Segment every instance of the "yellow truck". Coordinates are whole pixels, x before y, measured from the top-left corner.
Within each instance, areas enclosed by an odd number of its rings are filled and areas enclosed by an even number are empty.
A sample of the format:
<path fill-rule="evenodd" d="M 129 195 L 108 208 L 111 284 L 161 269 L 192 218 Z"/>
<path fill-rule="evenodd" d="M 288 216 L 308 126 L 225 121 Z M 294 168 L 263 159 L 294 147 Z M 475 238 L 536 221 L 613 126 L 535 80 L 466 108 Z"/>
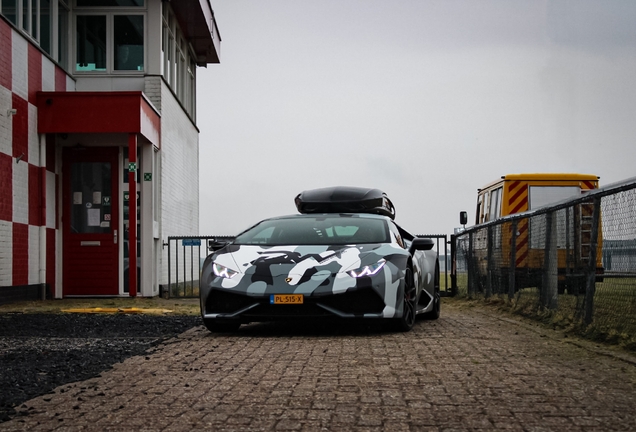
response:
<path fill-rule="evenodd" d="M 599 177 L 594 175 L 570 173 L 529 173 L 527 174 L 509 174 L 478 189 L 478 195 L 475 222 L 477 226 L 506 216 L 540 208 L 570 198 L 577 198 L 589 191 L 599 187 Z M 557 258 L 559 285 L 559 292 L 563 293 L 567 287 L 568 292 L 577 294 L 582 290 L 585 271 L 589 268 L 590 246 L 593 203 L 581 203 L 557 215 Z M 545 222 L 535 217 L 517 220 L 515 246 L 515 285 L 517 289 L 540 285 L 544 265 L 545 249 Z M 486 230 L 479 231 L 474 238 L 475 256 L 482 275 L 486 274 L 488 256 L 495 262 L 502 280 L 507 285 L 510 263 L 512 239 L 512 223 L 508 222 L 498 226 L 495 241 L 491 242 L 494 250 L 488 255 Z M 602 237 L 599 230 L 596 259 L 596 274 L 602 276 Z M 493 270 L 492 262 L 489 270 Z"/>

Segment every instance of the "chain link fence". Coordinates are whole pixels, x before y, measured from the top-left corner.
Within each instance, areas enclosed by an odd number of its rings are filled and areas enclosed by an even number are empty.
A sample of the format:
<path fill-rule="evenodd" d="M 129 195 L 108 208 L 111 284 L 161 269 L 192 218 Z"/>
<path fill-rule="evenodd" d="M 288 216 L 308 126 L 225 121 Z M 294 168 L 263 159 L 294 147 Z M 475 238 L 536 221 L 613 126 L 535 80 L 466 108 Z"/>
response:
<path fill-rule="evenodd" d="M 587 337 L 623 345 L 636 351 L 636 177 L 628 180 L 584 193 L 580 197 L 524 213 L 507 216 L 491 222 L 469 228 L 450 239 L 454 244 L 454 282 L 459 296 L 493 300 L 505 304 L 515 312 L 544 319 L 556 325 L 572 329 Z"/>

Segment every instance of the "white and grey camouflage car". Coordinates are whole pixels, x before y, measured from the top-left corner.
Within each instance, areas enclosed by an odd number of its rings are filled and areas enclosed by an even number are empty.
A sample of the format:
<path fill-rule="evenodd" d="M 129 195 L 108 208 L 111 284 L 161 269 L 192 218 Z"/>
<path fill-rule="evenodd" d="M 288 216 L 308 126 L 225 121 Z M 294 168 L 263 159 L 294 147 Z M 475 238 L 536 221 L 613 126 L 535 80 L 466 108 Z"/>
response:
<path fill-rule="evenodd" d="M 333 199 L 333 190 L 344 192 L 349 204 L 365 190 L 357 188 L 332 188 L 304 192 L 308 198 L 303 200 L 296 199 L 299 210 L 308 213 L 267 219 L 246 230 L 229 243 L 221 246 L 206 258 L 202 271 L 200 297 L 202 318 L 209 331 L 234 331 L 243 323 L 287 319 L 320 319 L 333 318 L 386 319 L 402 331 L 410 331 L 418 315 L 435 320 L 440 316 L 439 266 L 432 239 L 414 237 L 394 222 L 392 205 L 381 191 L 371 190 L 382 195 L 386 201 L 378 207 L 365 208 L 355 213 L 316 213 L 324 210 L 347 209 L 351 206 L 313 206 L 308 210 L 307 202 L 312 192 L 319 191 Z"/>

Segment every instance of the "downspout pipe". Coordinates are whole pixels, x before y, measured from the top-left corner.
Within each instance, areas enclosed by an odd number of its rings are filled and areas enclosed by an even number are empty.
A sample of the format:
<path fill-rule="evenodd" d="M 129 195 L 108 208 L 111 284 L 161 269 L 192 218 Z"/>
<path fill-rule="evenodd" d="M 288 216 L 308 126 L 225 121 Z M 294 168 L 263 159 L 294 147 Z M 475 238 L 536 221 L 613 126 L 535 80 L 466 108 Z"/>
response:
<path fill-rule="evenodd" d="M 41 289 L 41 299 L 46 301 L 46 239 L 47 235 L 46 228 L 46 196 L 47 192 L 46 183 L 46 134 L 40 134 L 39 139 L 39 155 L 40 177 L 40 215 L 39 238 L 39 282 Z"/>

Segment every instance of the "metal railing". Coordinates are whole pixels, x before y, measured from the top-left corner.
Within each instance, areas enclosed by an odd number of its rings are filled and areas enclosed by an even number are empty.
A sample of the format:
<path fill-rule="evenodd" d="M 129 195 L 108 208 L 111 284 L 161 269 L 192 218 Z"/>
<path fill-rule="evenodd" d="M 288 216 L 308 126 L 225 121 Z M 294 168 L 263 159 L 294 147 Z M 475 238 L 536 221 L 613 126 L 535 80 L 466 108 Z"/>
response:
<path fill-rule="evenodd" d="M 208 254 L 208 241 L 220 240 L 229 241 L 234 237 L 226 236 L 170 236 L 167 243 L 163 243 L 168 249 L 168 285 L 160 287 L 160 295 L 165 298 L 177 297 L 184 298 L 194 298 L 199 296 L 199 283 L 201 271 L 201 267 L 205 258 Z"/>
<path fill-rule="evenodd" d="M 636 348 L 636 177 L 625 181 L 587 192 L 576 198 L 520 214 L 511 215 L 480 225 L 469 228 L 459 234 L 451 236 L 451 258 L 454 270 L 450 279 L 460 296 L 503 299 L 514 311 L 544 318 L 549 315 L 556 324 L 579 329 L 583 334 L 600 339 L 612 340 Z"/>
<path fill-rule="evenodd" d="M 416 236 L 422 238 L 428 238 L 435 239 L 436 243 L 436 249 L 440 266 L 440 292 L 441 296 L 454 296 L 456 293 L 449 284 L 450 263 L 451 264 L 450 259 L 451 255 L 448 250 L 447 246 L 449 243 L 447 234 L 422 234 Z"/>

